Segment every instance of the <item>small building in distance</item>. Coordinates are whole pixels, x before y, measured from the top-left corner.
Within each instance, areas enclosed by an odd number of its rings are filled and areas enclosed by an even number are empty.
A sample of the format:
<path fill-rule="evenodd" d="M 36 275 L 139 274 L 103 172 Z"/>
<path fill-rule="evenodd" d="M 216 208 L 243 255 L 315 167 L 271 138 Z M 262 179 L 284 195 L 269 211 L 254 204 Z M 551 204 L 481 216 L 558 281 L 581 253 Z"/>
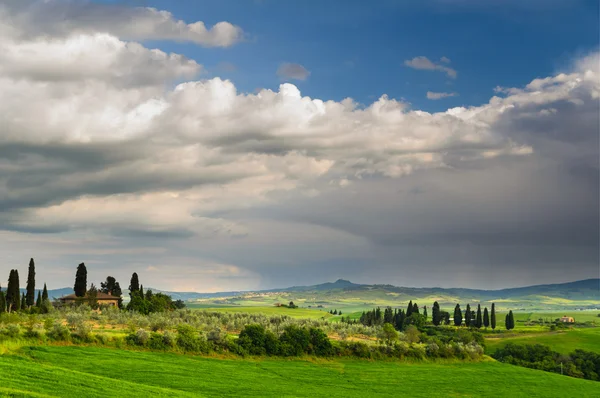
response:
<path fill-rule="evenodd" d="M 98 291 L 97 295 L 96 300 L 99 306 L 118 306 L 119 297 L 104 293 Z M 64 305 L 73 304 L 80 302 L 80 301 L 89 300 L 89 298 L 87 295 L 84 297 L 77 297 L 74 293 L 69 295 L 65 296 L 59 298 L 60 303 Z"/>
<path fill-rule="evenodd" d="M 564 323 L 574 323 L 575 321 L 573 317 L 564 316 L 560 318 L 560 321 Z"/>

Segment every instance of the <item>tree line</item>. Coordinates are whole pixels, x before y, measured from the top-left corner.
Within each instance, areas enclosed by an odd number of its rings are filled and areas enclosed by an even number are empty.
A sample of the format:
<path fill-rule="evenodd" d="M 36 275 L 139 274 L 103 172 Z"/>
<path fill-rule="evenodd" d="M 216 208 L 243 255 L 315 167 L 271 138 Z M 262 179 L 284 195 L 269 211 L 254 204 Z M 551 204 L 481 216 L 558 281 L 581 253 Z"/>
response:
<path fill-rule="evenodd" d="M 47 287 L 45 283 L 42 291 L 38 290 L 37 299 L 35 292 L 35 262 L 32 257 L 29 263 L 27 280 L 25 292 L 20 293 L 20 283 L 18 269 L 12 269 L 9 273 L 8 284 L 5 292 L 0 288 L 0 313 L 21 311 L 26 310 L 33 313 L 48 313 L 52 308 L 48 295 Z"/>
<path fill-rule="evenodd" d="M 35 260 L 31 258 L 29 264 L 27 282 L 25 292 L 20 293 L 20 287 L 19 274 L 17 269 L 10 270 L 6 292 L 0 288 L 0 313 L 5 312 L 26 311 L 30 313 L 47 313 L 51 311 L 53 306 L 48 296 L 48 290 L 45 282 L 42 291 L 38 291 L 37 300 L 35 294 Z M 87 304 L 94 309 L 99 308 L 98 293 L 110 294 L 118 300 L 118 307 L 123 308 L 122 290 L 118 281 L 112 276 L 107 276 L 105 281 L 101 282 L 99 290 L 92 282 L 88 289 L 87 272 L 86 264 L 82 262 L 77 266 L 73 288 L 76 299 L 75 304 Z M 138 275 L 134 271 L 129 287 L 131 300 L 126 309 L 144 314 L 175 309 L 184 308 L 185 304 L 180 300 L 173 301 L 171 297 L 162 293 L 154 293 L 150 290 L 145 291 L 139 283 Z"/>
<path fill-rule="evenodd" d="M 379 306 L 372 310 L 363 312 L 359 319 L 360 323 L 367 326 L 383 325 L 387 323 L 393 325 L 396 330 L 403 331 L 409 325 L 414 325 L 421 328 L 428 320 L 427 306 L 422 307 L 423 313 L 420 313 L 420 308 L 417 303 L 411 300 L 408 304 L 406 310 L 389 307 L 385 308 L 383 312 Z M 460 304 L 456 304 L 452 319 L 454 326 L 460 326 L 473 327 L 478 329 L 482 327 L 496 329 L 496 316 L 495 303 L 492 304 L 490 312 L 486 306 L 482 311 L 480 303 L 477 306 L 477 310 L 473 311 L 468 303 L 464 312 L 461 309 Z M 451 318 L 449 313 L 441 310 L 437 300 L 432 307 L 432 317 L 431 322 L 436 326 L 443 324 L 450 325 Z M 512 311 L 511 309 L 505 318 L 505 326 L 507 330 L 514 329 L 515 325 Z M 355 322 L 349 318 L 341 320 L 350 323 Z"/>

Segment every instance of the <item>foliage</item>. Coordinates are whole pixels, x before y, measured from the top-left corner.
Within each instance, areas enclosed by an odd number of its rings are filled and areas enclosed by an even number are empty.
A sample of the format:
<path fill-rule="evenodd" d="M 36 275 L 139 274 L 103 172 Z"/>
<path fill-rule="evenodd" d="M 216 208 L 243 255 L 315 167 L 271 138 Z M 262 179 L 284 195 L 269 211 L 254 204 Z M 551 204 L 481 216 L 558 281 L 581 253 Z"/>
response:
<path fill-rule="evenodd" d="M 579 349 L 568 355 L 564 355 L 557 352 L 553 351 L 547 346 L 539 344 L 531 345 L 522 345 L 510 343 L 494 352 L 493 357 L 497 360 L 515 365 L 552 372 L 565 374 L 569 376 L 599 381 L 600 379 L 600 354 L 586 351 Z"/>
<path fill-rule="evenodd" d="M 86 267 L 84 263 L 80 263 L 77 268 L 74 287 L 74 292 L 77 297 L 84 297 L 86 293 L 87 287 L 87 271 Z"/>
<path fill-rule="evenodd" d="M 113 296 L 118 297 L 118 304 L 119 308 L 122 308 L 122 291 L 119 282 L 117 282 L 115 278 L 111 276 L 107 276 L 106 280 L 100 284 L 100 292 L 107 294 L 109 294 Z"/>
<path fill-rule="evenodd" d="M 32 307 L 35 303 L 35 265 L 34 260 L 35 259 L 31 258 L 29 263 L 28 270 L 28 274 L 26 288 L 26 301 L 25 303 L 27 307 Z"/>

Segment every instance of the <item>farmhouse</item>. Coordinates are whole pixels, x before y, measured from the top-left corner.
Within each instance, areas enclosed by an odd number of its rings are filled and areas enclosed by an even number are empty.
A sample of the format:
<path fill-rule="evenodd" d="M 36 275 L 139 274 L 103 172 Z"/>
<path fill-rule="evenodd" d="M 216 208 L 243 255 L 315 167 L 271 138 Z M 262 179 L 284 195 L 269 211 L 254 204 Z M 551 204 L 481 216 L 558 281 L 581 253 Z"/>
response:
<path fill-rule="evenodd" d="M 574 323 L 575 321 L 573 317 L 563 316 L 564 317 L 560 318 L 560 321 L 564 323 Z"/>
<path fill-rule="evenodd" d="M 118 306 L 119 297 L 113 296 L 109 293 L 109 294 L 98 292 L 97 295 L 96 300 L 100 306 Z M 76 303 L 81 300 L 89 300 L 89 297 L 87 295 L 84 297 L 77 297 L 74 293 L 66 296 L 60 297 L 59 300 L 62 304 L 72 304 Z"/>

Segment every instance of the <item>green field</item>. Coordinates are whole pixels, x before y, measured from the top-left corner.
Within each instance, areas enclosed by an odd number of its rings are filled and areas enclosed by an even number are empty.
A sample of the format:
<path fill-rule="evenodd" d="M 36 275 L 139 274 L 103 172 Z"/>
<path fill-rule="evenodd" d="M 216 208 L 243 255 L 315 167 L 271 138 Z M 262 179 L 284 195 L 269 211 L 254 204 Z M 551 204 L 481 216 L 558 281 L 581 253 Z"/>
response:
<path fill-rule="evenodd" d="M 284 315 L 296 318 L 309 318 L 314 319 L 323 318 L 328 319 L 334 317 L 326 311 L 322 310 L 302 308 L 293 308 L 269 306 L 225 306 L 227 305 L 219 306 L 205 306 L 196 304 L 192 304 L 187 307 L 193 309 L 218 312 L 232 312 L 257 313 L 268 315 Z"/>
<path fill-rule="evenodd" d="M 594 328 L 576 328 L 564 331 L 524 334 L 509 334 L 494 336 L 494 338 L 486 338 L 486 353 L 493 353 L 497 348 L 502 347 L 508 343 L 527 344 L 540 344 L 547 345 L 553 350 L 565 354 L 570 353 L 577 349 L 582 349 L 588 351 L 595 352 L 600 354 L 600 328 L 596 327 Z"/>
<path fill-rule="evenodd" d="M 351 360 L 289 360 L 275 359 L 253 360 L 207 358 L 163 353 L 139 352 L 96 347 L 52 346 L 22 348 L 14 353 L 0 356 L 0 392 L 12 396 L 113 397 L 144 396 L 259 396 L 317 396 L 340 397 L 391 396 L 432 397 L 462 396 L 563 397 L 566 391 L 576 392 L 578 397 L 592 397 L 600 395 L 600 383 L 493 362 L 439 364 Z"/>

